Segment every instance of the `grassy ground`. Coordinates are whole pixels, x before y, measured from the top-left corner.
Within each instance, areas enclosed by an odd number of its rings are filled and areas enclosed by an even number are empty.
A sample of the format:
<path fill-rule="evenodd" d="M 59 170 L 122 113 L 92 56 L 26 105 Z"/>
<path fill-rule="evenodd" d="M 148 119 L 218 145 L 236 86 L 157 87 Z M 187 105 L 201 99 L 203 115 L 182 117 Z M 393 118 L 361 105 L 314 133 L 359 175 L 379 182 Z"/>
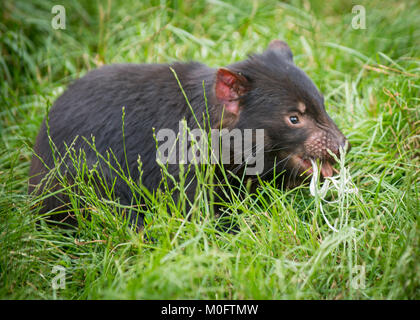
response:
<path fill-rule="evenodd" d="M 274 1 L 172 1 L 63 1 L 67 17 L 65 30 L 51 29 L 53 1 L 6 1 L 0 7 L 0 133 L 0 298 L 71 299 L 133 298 L 142 299 L 192 298 L 205 299 L 420 299 L 419 258 L 419 144 L 420 32 L 418 25 L 420 7 L 417 1 L 391 2 L 375 1 L 359 2 L 366 7 L 366 29 L 352 29 L 352 3 L 341 1 L 322 2 L 294 1 L 284 4 Z M 90 209 L 95 218 L 81 225 L 76 232 L 68 232 L 43 224 L 36 229 L 37 217 L 30 208 L 33 200 L 26 195 L 31 148 L 47 107 L 72 80 L 101 65 L 119 62 L 169 62 L 177 60 L 197 60 L 212 66 L 222 66 L 245 58 L 248 53 L 263 50 L 274 37 L 286 40 L 294 52 L 296 64 L 306 71 L 325 95 L 327 110 L 354 146 L 345 163 L 357 192 L 348 193 L 342 185 L 329 193 L 332 204 L 310 195 L 307 186 L 285 191 L 276 189 L 271 181 L 263 185 L 257 194 L 247 196 L 243 201 L 234 199 L 227 206 L 242 227 L 238 234 L 224 233 L 217 229 L 204 197 L 199 198 L 192 219 L 187 221 L 176 209 L 170 216 L 162 205 L 165 195 L 155 195 L 149 203 L 146 230 L 138 234 L 131 231 L 121 219 L 112 217 L 115 202 L 104 203 L 92 196 Z M 64 266 L 66 274 L 65 289 L 52 289 L 53 266 Z"/>

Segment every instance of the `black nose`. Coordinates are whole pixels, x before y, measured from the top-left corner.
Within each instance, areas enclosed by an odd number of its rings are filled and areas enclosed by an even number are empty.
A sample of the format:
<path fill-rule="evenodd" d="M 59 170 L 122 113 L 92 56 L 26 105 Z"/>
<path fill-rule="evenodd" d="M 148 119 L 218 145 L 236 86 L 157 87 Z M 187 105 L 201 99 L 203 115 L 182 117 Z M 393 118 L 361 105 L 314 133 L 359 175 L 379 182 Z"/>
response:
<path fill-rule="evenodd" d="M 351 144 L 350 143 L 345 136 L 341 135 L 336 141 L 336 143 L 334 147 L 330 149 L 339 159 L 340 157 L 340 146 L 344 151 L 347 143 L 347 148 L 346 152 L 348 153 L 351 148 Z"/>
<path fill-rule="evenodd" d="M 347 148 L 346 152 L 348 153 L 349 152 L 351 148 L 351 144 L 346 137 L 343 136 L 342 140 L 340 144 L 343 149 L 345 149 L 346 144 L 347 142 Z"/>

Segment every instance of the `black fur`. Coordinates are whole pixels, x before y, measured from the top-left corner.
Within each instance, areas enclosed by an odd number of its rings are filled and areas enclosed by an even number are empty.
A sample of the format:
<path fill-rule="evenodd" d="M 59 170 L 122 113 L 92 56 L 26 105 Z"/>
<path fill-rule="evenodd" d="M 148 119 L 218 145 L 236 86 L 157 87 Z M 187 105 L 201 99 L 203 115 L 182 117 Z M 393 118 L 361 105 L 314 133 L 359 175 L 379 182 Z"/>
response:
<path fill-rule="evenodd" d="M 211 125 L 216 128 L 221 125 L 223 105 L 217 98 L 215 92 L 215 83 L 218 71 L 197 62 L 156 65 L 120 64 L 107 66 L 94 70 L 75 82 L 57 99 L 49 114 L 50 135 L 60 154 L 65 154 L 65 144 L 70 145 L 77 135 L 74 150 L 84 149 L 89 166 L 97 161 L 97 156 L 81 137 L 89 138 L 94 135 L 96 148 L 102 155 L 111 148 L 125 171 L 129 171 L 135 181 L 139 176 L 137 159 L 140 154 L 143 165 L 143 184 L 150 190 L 156 189 L 161 181 L 161 173 L 156 161 L 156 145 L 153 136 L 153 129 L 169 128 L 177 132 L 180 119 L 185 118 L 191 128 L 197 127 L 194 119 L 170 67 L 174 69 L 200 123 L 205 112 L 205 103 L 203 91 L 203 80 L 208 101 Z M 299 169 L 285 158 L 296 153 L 305 154 L 304 147 L 315 127 L 327 132 L 336 150 L 346 140 L 325 112 L 322 96 L 307 75 L 294 65 L 290 49 L 282 42 L 275 42 L 263 54 L 250 56 L 247 60 L 230 65 L 228 69 L 246 78 L 247 83 L 246 92 L 242 92 L 239 98 L 240 115 L 223 114 L 223 127 L 246 129 L 266 129 L 266 150 L 264 171 L 260 176 L 271 179 L 273 164 L 280 163 L 277 172 L 286 169 L 289 176 L 296 175 Z M 45 121 L 37 138 L 34 151 L 50 169 L 54 166 Z M 296 111 L 296 105 L 302 101 L 306 106 L 305 116 L 311 117 L 311 126 L 295 129 L 286 124 L 284 118 L 288 113 Z M 48 170 L 35 155 L 31 163 L 29 193 L 40 193 L 46 186 L 35 189 Z M 116 195 L 122 203 L 130 204 L 133 196 L 126 184 L 119 180 L 115 189 Z M 44 199 L 42 212 L 48 212 L 68 201 L 64 195 Z M 122 126 L 122 111 L 125 107 L 125 143 L 128 167 L 124 158 Z M 171 166 L 172 174 L 177 177 L 178 166 Z M 194 193 L 193 185 L 189 191 L 191 198 Z M 55 217 L 61 219 L 66 215 Z"/>

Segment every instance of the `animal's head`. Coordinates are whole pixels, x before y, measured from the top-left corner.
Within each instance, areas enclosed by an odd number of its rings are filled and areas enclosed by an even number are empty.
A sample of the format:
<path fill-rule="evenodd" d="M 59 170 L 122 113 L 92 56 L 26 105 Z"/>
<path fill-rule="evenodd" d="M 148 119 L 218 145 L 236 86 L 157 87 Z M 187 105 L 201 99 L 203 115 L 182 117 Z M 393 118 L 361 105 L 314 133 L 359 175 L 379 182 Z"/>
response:
<path fill-rule="evenodd" d="M 321 173 L 324 177 L 333 175 L 332 165 L 334 161 L 327 149 L 338 155 L 340 147 L 344 147 L 347 140 L 327 113 L 325 108 L 323 96 L 308 76 L 294 64 L 292 52 L 285 42 L 278 40 L 273 40 L 267 50 L 261 54 L 252 56 L 246 60 L 218 70 L 214 87 L 215 95 L 219 103 L 224 106 L 224 116 L 226 126 L 242 129 L 265 129 L 265 135 L 264 174 L 268 175 L 276 166 L 276 173 L 285 170 L 293 180 L 304 172 L 312 173 L 311 159 L 319 159 L 322 164 Z"/>

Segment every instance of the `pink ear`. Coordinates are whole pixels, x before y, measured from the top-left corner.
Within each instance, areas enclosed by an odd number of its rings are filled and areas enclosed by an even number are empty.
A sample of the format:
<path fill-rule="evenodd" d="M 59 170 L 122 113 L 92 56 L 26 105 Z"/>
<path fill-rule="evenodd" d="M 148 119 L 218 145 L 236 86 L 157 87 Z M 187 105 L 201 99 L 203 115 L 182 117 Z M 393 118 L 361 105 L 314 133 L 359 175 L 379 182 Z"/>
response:
<path fill-rule="evenodd" d="M 232 71 L 225 68 L 220 68 L 217 73 L 215 87 L 215 92 L 216 96 L 220 103 L 225 106 L 225 110 L 233 114 L 238 115 L 239 113 L 239 97 L 243 95 L 247 91 L 248 82 L 246 78 L 242 75 L 238 73 Z"/>

